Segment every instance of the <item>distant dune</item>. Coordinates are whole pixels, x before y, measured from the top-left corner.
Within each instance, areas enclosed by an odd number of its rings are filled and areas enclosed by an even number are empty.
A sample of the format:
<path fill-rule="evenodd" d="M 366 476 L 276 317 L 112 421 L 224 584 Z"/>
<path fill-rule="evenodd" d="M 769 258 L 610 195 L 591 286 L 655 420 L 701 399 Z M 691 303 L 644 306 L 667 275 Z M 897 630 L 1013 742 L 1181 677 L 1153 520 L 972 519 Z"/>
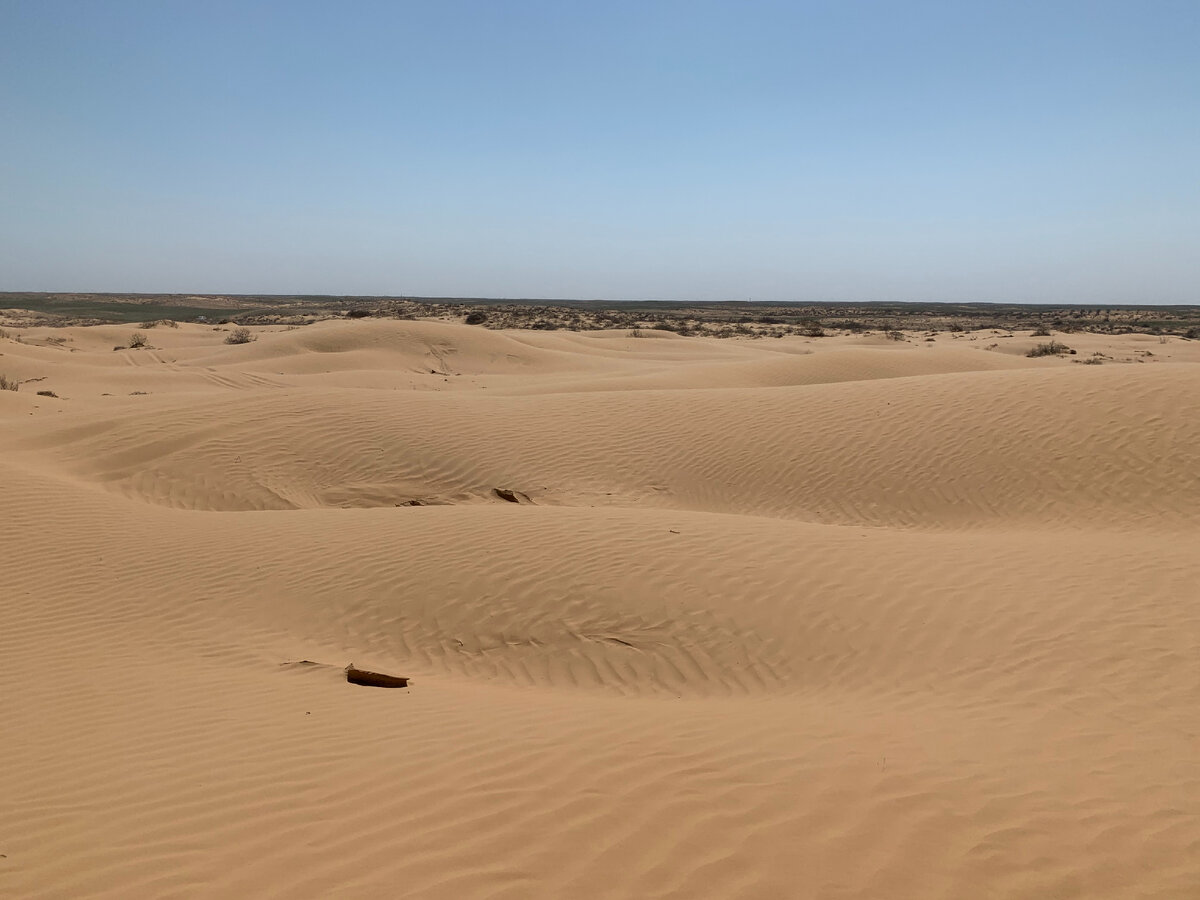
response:
<path fill-rule="evenodd" d="M 1026 356 L 1043 338 L 982 332 L 715 341 L 663 332 L 487 330 L 448 322 L 367 318 L 253 328 L 250 343 L 226 344 L 233 326 L 163 325 L 144 331 L 148 347 L 129 349 L 133 326 L 7 328 L 0 340 L 0 420 L 0 504 L 5 572 L 0 602 L 0 897 L 825 898 L 1195 898 L 1200 887 L 1200 341 L 1139 335 L 1055 334 L 1074 354 Z M 390 691 L 346 683 L 345 665 L 410 677 L 410 687 Z"/>

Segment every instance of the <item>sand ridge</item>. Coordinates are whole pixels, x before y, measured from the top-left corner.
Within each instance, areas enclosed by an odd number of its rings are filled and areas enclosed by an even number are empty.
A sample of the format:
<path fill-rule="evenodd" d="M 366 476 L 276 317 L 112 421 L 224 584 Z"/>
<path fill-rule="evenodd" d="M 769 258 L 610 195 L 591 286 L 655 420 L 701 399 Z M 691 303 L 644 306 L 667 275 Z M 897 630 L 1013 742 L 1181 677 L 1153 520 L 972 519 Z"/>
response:
<path fill-rule="evenodd" d="M 665 334 L 500 332 L 441 322 L 364 320 L 255 330 L 255 342 L 232 346 L 208 325 L 151 329 L 148 349 L 126 350 L 129 327 L 11 329 L 0 342 L 0 372 L 24 383 L 0 394 L 0 520 L 7 526 L 0 660 L 6 722 L 0 782 L 0 895 L 28 897 L 397 896 L 426 897 L 1192 897 L 1200 880 L 1200 771 L 1196 766 L 1200 557 L 1200 342 L 1069 334 L 1078 359 L 1104 353 L 1102 366 L 1023 356 L 1038 338 L 984 334 L 723 341 Z M 347 663 L 412 677 L 409 690 L 382 691 L 348 685 L 339 671 Z"/>

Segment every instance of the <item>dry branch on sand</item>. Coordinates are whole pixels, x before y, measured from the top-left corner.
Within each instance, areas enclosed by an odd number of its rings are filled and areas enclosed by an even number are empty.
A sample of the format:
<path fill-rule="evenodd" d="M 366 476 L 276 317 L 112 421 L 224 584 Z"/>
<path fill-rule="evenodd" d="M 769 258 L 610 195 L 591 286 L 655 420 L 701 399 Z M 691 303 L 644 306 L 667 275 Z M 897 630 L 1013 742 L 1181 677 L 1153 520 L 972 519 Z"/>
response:
<path fill-rule="evenodd" d="M 358 669 L 351 663 L 345 669 L 347 681 L 350 683 L 365 686 L 388 688 L 403 688 L 408 686 L 410 680 L 406 677 L 395 676 Z"/>

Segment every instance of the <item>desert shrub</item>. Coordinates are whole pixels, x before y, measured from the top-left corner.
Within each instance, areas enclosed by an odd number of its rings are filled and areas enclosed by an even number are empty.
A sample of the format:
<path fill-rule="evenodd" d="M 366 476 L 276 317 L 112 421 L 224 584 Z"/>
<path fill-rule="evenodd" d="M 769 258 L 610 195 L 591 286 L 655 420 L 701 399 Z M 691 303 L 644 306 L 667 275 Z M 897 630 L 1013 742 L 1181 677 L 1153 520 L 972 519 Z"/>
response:
<path fill-rule="evenodd" d="M 1069 348 L 1060 342 L 1052 340 L 1051 341 L 1038 344 L 1027 352 L 1026 356 L 1032 358 L 1057 355 L 1068 352 Z"/>
<path fill-rule="evenodd" d="M 242 326 L 233 329 L 225 339 L 225 344 L 245 344 L 250 342 L 255 339 L 248 328 Z"/>
<path fill-rule="evenodd" d="M 1033 331 L 1031 336 L 1038 337 L 1050 337 L 1050 332 L 1044 325 L 1040 325 Z"/>
<path fill-rule="evenodd" d="M 143 332 L 135 331 L 131 336 L 128 345 L 128 349 L 138 349 L 145 348 L 148 342 L 147 337 Z"/>
<path fill-rule="evenodd" d="M 833 329 L 855 332 L 863 332 L 866 328 L 865 324 L 859 321 L 850 319 L 844 320 L 834 320 L 826 322 L 826 326 Z"/>
<path fill-rule="evenodd" d="M 694 334 L 696 329 L 689 322 L 683 321 L 677 321 L 661 320 L 655 322 L 650 326 L 652 330 L 660 331 L 673 332 L 682 336 L 686 336 Z"/>
<path fill-rule="evenodd" d="M 487 321 L 487 314 L 477 310 L 468 314 L 465 319 L 465 324 L 470 325 L 481 325 Z"/>
<path fill-rule="evenodd" d="M 50 390 L 40 390 L 36 392 L 38 396 L 42 396 L 54 398 L 58 398 L 58 395 L 54 392 Z"/>
<path fill-rule="evenodd" d="M 144 329 L 152 329 L 156 327 L 160 323 L 156 320 L 150 320 L 140 323 L 138 327 Z"/>
<path fill-rule="evenodd" d="M 345 312 L 345 317 L 348 318 L 355 319 L 369 317 L 372 315 L 371 311 L 363 309 L 352 309 Z"/>
<path fill-rule="evenodd" d="M 6 375 L 0 374 L 0 390 L 18 391 L 20 382 L 15 379 L 9 379 Z"/>
<path fill-rule="evenodd" d="M 0 327 L 0 339 L 6 339 L 10 337 L 10 333 L 6 330 Z"/>
<path fill-rule="evenodd" d="M 824 328 L 818 323 L 803 324 L 799 329 L 799 335 L 817 338 L 827 336 Z"/>
<path fill-rule="evenodd" d="M 905 340 L 904 332 L 897 330 L 887 330 L 886 335 L 889 340 L 900 342 Z"/>

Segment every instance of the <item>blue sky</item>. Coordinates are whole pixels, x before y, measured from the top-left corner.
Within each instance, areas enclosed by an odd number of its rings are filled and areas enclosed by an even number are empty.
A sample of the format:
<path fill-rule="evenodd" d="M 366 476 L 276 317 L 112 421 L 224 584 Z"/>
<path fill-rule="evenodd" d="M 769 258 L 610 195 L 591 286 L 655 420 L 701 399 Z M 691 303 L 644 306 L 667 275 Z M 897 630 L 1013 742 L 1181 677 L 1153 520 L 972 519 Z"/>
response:
<path fill-rule="evenodd" d="M 1200 2 L 1136 2 L 569 2 L 77 2 L 0 0 L 0 290 L 388 294 L 514 297 L 1200 303 Z"/>

